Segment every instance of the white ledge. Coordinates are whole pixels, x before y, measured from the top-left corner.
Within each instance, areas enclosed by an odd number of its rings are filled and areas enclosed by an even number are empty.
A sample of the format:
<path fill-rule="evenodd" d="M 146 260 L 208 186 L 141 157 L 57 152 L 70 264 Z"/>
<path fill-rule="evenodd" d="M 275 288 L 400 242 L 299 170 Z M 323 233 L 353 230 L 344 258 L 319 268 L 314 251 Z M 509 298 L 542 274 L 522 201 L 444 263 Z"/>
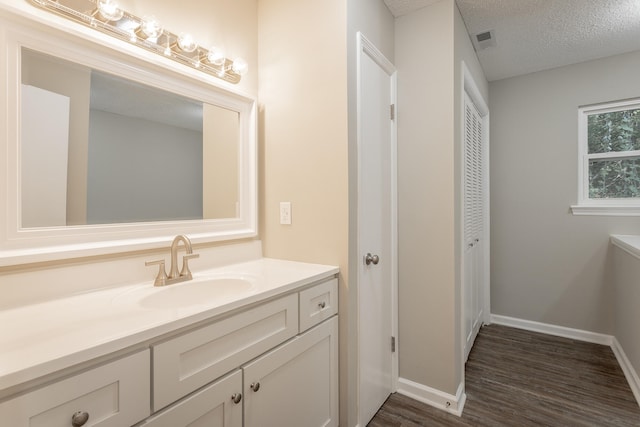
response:
<path fill-rule="evenodd" d="M 640 206 L 636 205 L 571 205 L 571 211 L 573 215 L 610 216 L 640 216 Z"/>
<path fill-rule="evenodd" d="M 611 235 L 610 238 L 611 243 L 637 258 L 640 259 L 640 236 L 634 235 Z"/>

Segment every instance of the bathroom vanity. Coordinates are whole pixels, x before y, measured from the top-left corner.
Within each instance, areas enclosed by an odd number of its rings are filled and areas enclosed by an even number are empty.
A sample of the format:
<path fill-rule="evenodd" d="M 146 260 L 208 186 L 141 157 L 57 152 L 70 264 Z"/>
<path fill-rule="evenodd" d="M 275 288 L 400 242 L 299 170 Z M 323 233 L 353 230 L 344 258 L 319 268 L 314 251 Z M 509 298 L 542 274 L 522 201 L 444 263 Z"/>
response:
<path fill-rule="evenodd" d="M 0 312 L 0 323 L 4 325 L 24 325 L 0 336 L 0 386 L 4 398 L 0 403 L 0 418 L 4 424 L 14 426 L 180 426 L 185 425 L 264 426 L 334 426 L 338 424 L 338 351 L 337 268 L 270 259 L 259 259 L 196 273 L 192 281 L 164 287 L 153 287 L 151 283 L 100 290 Z"/>
<path fill-rule="evenodd" d="M 0 425 L 16 427 L 101 426 L 334 426 L 338 424 L 338 271 L 336 267 L 263 258 L 257 234 L 257 103 L 254 95 L 237 88 L 244 62 L 237 57 L 216 65 L 201 47 L 185 60 L 187 52 L 173 32 L 164 31 L 160 39 L 149 36 L 147 21 L 119 10 L 112 1 L 77 0 L 67 1 L 14 0 L 0 3 L 0 79 L 6 89 L 0 111 L 2 164 L 0 168 L 0 286 L 5 296 L 0 301 Z M 173 284 L 155 288 L 152 269 L 167 261 L 155 258 L 176 235 L 187 234 L 202 255 L 193 262 L 193 279 L 175 284 L 178 270 L 170 269 L 168 278 L 156 277 L 156 283 Z M 112 22 L 135 24 L 128 33 Z M 182 157 L 190 140 L 193 156 Z M 125 195 L 124 199 L 108 200 L 107 194 Z M 195 170 L 190 182 L 179 181 Z M 132 166 L 125 174 L 123 158 Z M 127 101 L 116 109 L 112 102 Z"/>

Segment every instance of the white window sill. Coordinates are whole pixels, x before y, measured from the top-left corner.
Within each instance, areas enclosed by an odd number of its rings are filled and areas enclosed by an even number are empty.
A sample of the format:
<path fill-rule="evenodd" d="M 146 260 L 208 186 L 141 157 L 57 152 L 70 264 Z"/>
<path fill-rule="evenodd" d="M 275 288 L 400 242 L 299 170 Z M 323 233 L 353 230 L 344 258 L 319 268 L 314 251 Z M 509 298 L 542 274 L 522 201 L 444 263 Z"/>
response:
<path fill-rule="evenodd" d="M 610 216 L 640 216 L 640 205 L 575 205 L 571 206 L 572 215 Z"/>
<path fill-rule="evenodd" d="M 632 235 L 611 235 L 610 237 L 611 243 L 632 255 L 640 260 L 640 236 Z"/>

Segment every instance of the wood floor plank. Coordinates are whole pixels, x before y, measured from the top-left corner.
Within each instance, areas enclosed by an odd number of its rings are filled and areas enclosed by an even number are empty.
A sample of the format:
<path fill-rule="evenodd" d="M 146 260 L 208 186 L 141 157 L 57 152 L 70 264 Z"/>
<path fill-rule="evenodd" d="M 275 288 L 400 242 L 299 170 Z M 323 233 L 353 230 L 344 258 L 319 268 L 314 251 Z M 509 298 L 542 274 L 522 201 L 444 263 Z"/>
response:
<path fill-rule="evenodd" d="M 467 362 L 465 375 L 467 399 L 462 417 L 458 417 L 399 394 L 392 394 L 369 424 L 370 427 L 456 427 L 460 426 L 489 427 L 506 426 L 529 427 L 547 426 L 552 427 L 640 427 L 640 408 L 610 347 L 496 325 L 482 327 Z"/>

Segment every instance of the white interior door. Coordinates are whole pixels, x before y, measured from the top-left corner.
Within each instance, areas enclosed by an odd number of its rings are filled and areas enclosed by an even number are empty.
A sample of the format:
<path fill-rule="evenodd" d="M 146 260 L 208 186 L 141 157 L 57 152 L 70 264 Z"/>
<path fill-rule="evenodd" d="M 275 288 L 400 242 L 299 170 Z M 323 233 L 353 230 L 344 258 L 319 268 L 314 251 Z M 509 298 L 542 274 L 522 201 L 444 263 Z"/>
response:
<path fill-rule="evenodd" d="M 66 96 L 28 85 L 22 85 L 22 107 L 21 112 L 23 125 L 21 129 L 21 226 L 26 228 L 35 227 L 67 226 L 67 178 L 70 98 Z M 37 122 L 37 126 L 29 125 Z"/>
<path fill-rule="evenodd" d="M 395 167 L 396 163 L 394 110 L 395 98 L 395 69 L 389 61 L 363 37 L 359 34 L 359 114 L 358 151 L 359 165 L 358 244 L 361 260 L 358 273 L 359 346 L 359 424 L 363 426 L 367 424 L 394 389 L 396 360 L 391 341 L 396 329 L 397 260 L 396 249 L 396 174 Z"/>

